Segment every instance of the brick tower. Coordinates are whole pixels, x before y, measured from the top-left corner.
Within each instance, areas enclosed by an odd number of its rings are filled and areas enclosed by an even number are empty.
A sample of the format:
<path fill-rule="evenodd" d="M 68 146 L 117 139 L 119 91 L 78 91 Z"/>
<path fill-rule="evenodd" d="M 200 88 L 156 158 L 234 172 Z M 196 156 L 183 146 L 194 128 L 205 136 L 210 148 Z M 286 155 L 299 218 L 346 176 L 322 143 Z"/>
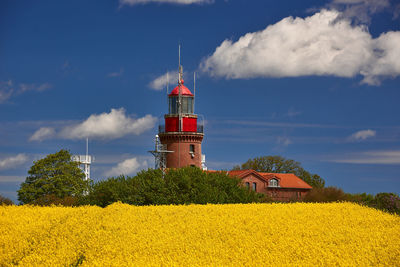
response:
<path fill-rule="evenodd" d="M 171 92 L 168 96 L 169 109 L 168 114 L 164 114 L 165 125 L 160 125 L 158 136 L 161 143 L 167 152 L 165 156 L 166 164 L 165 168 L 178 168 L 188 166 L 196 166 L 200 168 L 206 168 L 203 164 L 205 157 L 201 153 L 201 145 L 204 135 L 203 128 L 203 124 L 198 124 L 198 115 L 194 113 L 194 103 L 195 97 L 188 88 L 184 85 L 184 81 L 182 77 L 182 67 L 179 63 L 179 69 L 178 84 Z"/>

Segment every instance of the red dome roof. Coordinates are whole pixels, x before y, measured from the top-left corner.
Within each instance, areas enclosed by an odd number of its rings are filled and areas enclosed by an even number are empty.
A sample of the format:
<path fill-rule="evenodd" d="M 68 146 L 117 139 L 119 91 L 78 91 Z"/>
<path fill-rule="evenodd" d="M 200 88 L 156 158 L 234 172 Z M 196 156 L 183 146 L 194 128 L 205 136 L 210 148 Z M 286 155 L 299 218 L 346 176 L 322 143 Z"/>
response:
<path fill-rule="evenodd" d="M 185 86 L 184 85 L 182 80 L 182 83 L 180 87 L 181 87 L 181 95 L 188 96 L 193 96 L 193 95 L 189 89 Z M 176 87 L 175 87 L 169 95 L 170 96 L 180 95 L 179 94 L 179 85 Z"/>

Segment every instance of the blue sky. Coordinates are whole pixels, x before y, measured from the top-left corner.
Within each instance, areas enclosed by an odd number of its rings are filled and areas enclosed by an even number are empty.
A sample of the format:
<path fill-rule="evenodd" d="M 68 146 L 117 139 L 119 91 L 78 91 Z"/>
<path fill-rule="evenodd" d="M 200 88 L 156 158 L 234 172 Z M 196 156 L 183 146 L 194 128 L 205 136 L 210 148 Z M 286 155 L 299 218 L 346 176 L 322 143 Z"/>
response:
<path fill-rule="evenodd" d="M 323 177 L 328 185 L 338 186 L 349 192 L 400 192 L 400 24 L 400 2 L 392 0 L 270 1 L 229 0 L 225 1 L 181 0 L 24 1 L 4 0 L 0 5 L 0 194 L 16 200 L 16 192 L 33 161 L 64 148 L 75 154 L 85 154 L 85 137 L 90 137 L 90 152 L 95 158 L 91 175 L 96 181 L 121 173 L 132 175 L 155 164 L 153 158 L 147 151 L 152 149 L 154 136 L 163 114 L 167 112 L 165 82 L 165 73 L 170 72 L 171 84 L 177 84 L 178 44 L 182 46 L 182 62 L 186 87 L 193 89 L 193 72 L 196 71 L 196 113 L 204 115 L 206 125 L 202 148 L 209 169 L 229 169 L 255 156 L 280 155 L 301 162 L 304 168 Z"/>

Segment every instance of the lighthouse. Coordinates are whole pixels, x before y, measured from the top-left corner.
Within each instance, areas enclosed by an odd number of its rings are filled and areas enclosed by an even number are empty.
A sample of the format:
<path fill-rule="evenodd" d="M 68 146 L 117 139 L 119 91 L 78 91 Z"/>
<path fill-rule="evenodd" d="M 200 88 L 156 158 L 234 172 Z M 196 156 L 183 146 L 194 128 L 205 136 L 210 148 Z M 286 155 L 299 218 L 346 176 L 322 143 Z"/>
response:
<path fill-rule="evenodd" d="M 195 99 L 195 95 L 185 86 L 183 78 L 183 69 L 179 62 L 178 84 L 168 95 L 168 113 L 164 115 L 164 124 L 159 125 L 158 135 L 156 137 L 156 150 L 151 152 L 156 158 L 156 168 L 178 168 L 190 166 L 206 169 L 205 164 L 205 157 L 202 153 L 201 149 L 201 145 L 204 135 L 204 128 L 203 121 L 198 121 L 198 115 L 194 113 Z"/>

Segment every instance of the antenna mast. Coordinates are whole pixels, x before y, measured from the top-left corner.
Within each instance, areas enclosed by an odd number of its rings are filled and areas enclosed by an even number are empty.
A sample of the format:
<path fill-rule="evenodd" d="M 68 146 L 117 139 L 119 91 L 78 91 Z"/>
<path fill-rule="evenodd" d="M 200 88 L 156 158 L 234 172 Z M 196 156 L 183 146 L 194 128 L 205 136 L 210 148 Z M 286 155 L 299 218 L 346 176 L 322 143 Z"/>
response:
<path fill-rule="evenodd" d="M 182 108 L 182 99 L 181 95 L 182 77 L 183 73 L 181 63 L 180 64 L 181 58 L 180 54 L 181 46 L 179 43 L 178 50 L 178 74 L 178 85 L 179 89 L 178 102 L 178 122 L 179 124 L 178 131 L 181 132 L 183 131 Z M 180 167 L 180 140 L 178 140 L 178 167 Z"/>
<path fill-rule="evenodd" d="M 196 91 L 196 72 L 192 73 L 194 74 L 194 82 L 193 80 L 194 86 L 194 91 L 193 106 L 193 113 L 195 113 L 195 105 Z"/>
<path fill-rule="evenodd" d="M 168 92 L 169 90 L 169 74 L 167 69 L 166 82 L 166 87 L 167 101 L 167 106 L 169 106 Z"/>
<path fill-rule="evenodd" d="M 181 90 L 183 74 L 183 69 L 180 62 L 181 62 L 180 49 L 181 51 L 181 46 L 179 43 L 178 56 L 179 65 L 178 68 L 178 85 L 179 89 L 178 106 L 179 124 L 179 132 L 181 132 L 183 127 L 182 126 L 182 101 Z"/>
<path fill-rule="evenodd" d="M 169 86 L 169 74 L 167 70 L 166 77 L 166 88 L 167 94 L 168 96 Z"/>

